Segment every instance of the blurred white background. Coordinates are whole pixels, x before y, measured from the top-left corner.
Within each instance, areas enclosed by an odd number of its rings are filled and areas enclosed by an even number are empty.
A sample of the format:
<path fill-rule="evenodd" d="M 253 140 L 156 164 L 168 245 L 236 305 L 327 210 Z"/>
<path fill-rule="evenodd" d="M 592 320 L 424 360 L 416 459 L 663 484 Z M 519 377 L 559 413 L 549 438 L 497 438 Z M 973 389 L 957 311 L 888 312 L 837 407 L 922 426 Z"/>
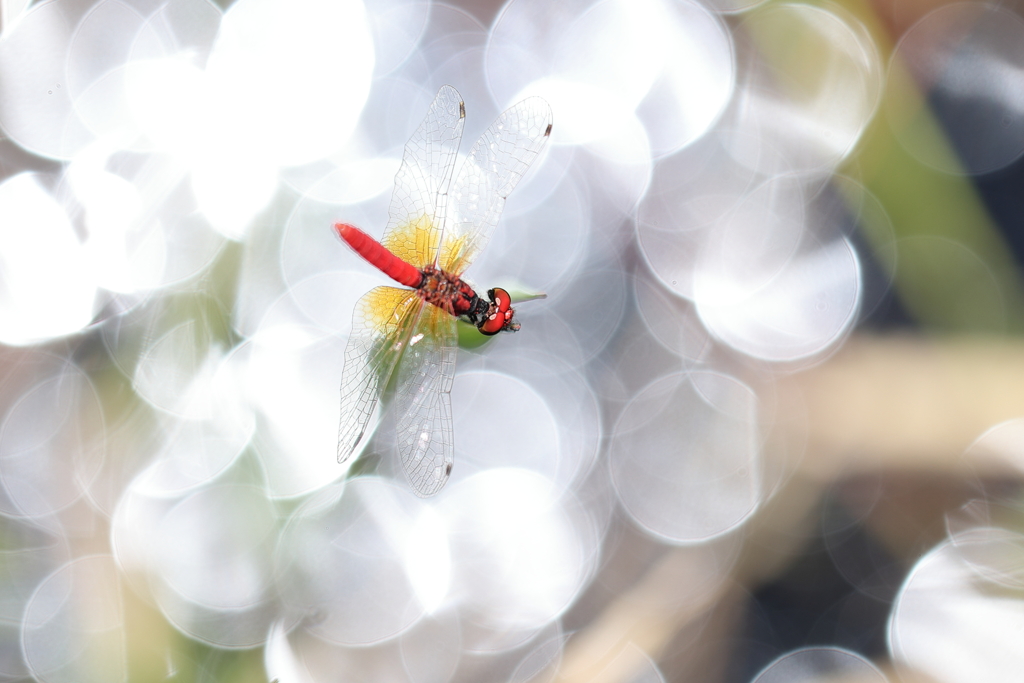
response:
<path fill-rule="evenodd" d="M 1023 329 L 1021 154 L 1024 150 L 1024 21 L 1013 5 L 889 0 L 791 3 L 732 0 L 519 0 L 446 4 L 419 0 L 0 0 L 0 680 L 63 683 L 178 681 L 378 682 L 545 681 L 1017 681 L 1024 666 L 1024 521 L 1019 486 L 1024 459 Z M 531 94 L 546 98 L 554 113 L 552 140 L 510 199 L 491 242 L 465 275 L 474 284 L 548 293 L 516 310 L 523 330 L 460 352 L 453 392 L 456 466 L 440 495 L 418 499 L 403 478 L 385 428 L 353 462 L 337 465 L 338 387 L 355 301 L 386 279 L 339 242 L 330 226 L 344 220 L 380 237 L 403 147 L 442 84 L 455 85 L 466 101 L 463 153 L 502 110 Z"/>

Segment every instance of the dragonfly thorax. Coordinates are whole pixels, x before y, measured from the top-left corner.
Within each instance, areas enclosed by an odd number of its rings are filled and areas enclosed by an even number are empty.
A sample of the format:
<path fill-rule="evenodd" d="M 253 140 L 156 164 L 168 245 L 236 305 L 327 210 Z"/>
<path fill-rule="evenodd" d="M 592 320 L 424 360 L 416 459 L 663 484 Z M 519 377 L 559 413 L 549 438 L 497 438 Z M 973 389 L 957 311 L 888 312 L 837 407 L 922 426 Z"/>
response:
<path fill-rule="evenodd" d="M 438 307 L 457 317 L 462 317 L 476 308 L 479 298 L 471 286 L 464 282 L 457 276 L 446 272 L 434 266 L 428 266 L 421 269 L 422 280 L 416 289 L 420 295 L 425 301 Z"/>
<path fill-rule="evenodd" d="M 511 307 L 510 297 L 505 290 L 498 288 L 489 290 L 487 300 L 480 297 L 470 285 L 457 276 L 433 266 L 421 268 L 422 280 L 416 290 L 426 302 L 438 307 L 466 322 L 475 326 L 485 335 L 493 335 L 500 331 L 517 331 L 520 326 L 514 319 L 514 311 Z"/>

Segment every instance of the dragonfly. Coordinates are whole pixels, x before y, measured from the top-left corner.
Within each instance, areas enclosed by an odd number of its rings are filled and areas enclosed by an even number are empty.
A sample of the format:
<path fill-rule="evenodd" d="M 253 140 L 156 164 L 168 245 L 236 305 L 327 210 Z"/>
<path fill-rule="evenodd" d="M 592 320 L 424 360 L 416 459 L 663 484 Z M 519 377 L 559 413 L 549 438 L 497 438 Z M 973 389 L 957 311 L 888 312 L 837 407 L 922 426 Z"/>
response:
<path fill-rule="evenodd" d="M 363 296 L 356 305 L 342 372 L 338 462 L 343 463 L 366 446 L 369 421 L 386 389 L 397 419 L 397 447 L 406 475 L 414 491 L 422 498 L 437 493 L 447 482 L 455 459 L 450 393 L 454 378 L 459 320 L 474 325 L 484 336 L 520 330 L 508 291 L 493 287 L 482 298 L 461 275 L 485 246 L 499 219 L 507 198 L 544 147 L 552 130 L 551 107 L 540 97 L 527 98 L 503 112 L 482 135 L 454 174 L 465 118 L 465 104 L 456 89 L 446 84 L 439 90 L 424 119 L 405 146 L 390 205 L 388 223 L 380 242 L 355 226 L 341 222 L 333 225 L 338 236 L 362 257 L 405 288 L 378 286 Z"/>

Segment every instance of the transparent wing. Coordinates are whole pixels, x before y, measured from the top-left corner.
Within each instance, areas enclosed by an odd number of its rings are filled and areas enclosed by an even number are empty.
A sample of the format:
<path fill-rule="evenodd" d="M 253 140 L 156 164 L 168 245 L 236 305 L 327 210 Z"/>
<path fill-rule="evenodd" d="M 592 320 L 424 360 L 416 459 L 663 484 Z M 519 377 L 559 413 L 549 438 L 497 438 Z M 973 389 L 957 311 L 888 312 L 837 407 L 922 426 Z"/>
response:
<path fill-rule="evenodd" d="M 450 394 L 454 376 L 457 347 L 456 318 L 442 309 L 428 305 L 419 319 L 409 345 L 398 366 L 395 398 L 398 418 L 397 433 L 399 450 L 406 475 L 419 496 L 429 496 L 439 491 L 448 479 L 454 459 L 454 448 Z"/>
<path fill-rule="evenodd" d="M 453 87 L 446 85 L 440 89 L 423 121 L 405 146 L 403 160 L 395 179 L 395 186 L 389 210 L 389 221 L 381 243 L 397 256 L 419 268 L 434 264 L 441 233 L 453 169 L 463 131 L 465 111 L 461 96 Z"/>
<path fill-rule="evenodd" d="M 410 338 L 425 304 L 415 291 L 382 286 L 371 290 L 359 300 L 354 311 L 352 331 L 346 349 L 341 388 L 341 414 L 338 443 L 338 463 L 344 463 L 362 444 L 368 423 L 382 391 L 387 384 Z"/>
<path fill-rule="evenodd" d="M 542 98 L 532 97 L 518 103 L 500 115 L 475 144 L 463 165 L 450 193 L 451 210 L 444 226 L 444 240 L 438 261 L 442 269 L 460 275 L 485 245 L 499 219 L 507 197 L 514 189 L 544 146 L 550 134 L 552 119 L 551 107 Z"/>

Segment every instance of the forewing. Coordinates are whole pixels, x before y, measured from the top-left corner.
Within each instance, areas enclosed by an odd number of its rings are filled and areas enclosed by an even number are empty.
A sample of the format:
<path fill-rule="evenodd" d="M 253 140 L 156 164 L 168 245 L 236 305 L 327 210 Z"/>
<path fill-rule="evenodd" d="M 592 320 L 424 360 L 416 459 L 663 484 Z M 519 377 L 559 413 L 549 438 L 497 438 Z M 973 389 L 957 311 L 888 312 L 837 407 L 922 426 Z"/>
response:
<path fill-rule="evenodd" d="M 550 106 L 542 98 L 532 97 L 518 103 L 500 115 L 475 144 L 463 165 L 450 193 L 451 208 L 444 229 L 444 239 L 439 263 L 442 269 L 460 275 L 486 244 L 501 215 L 506 200 L 547 142 L 551 130 L 552 116 Z"/>
<path fill-rule="evenodd" d="M 389 210 L 389 221 L 381 243 L 397 256 L 419 268 L 434 264 L 441 233 L 453 169 L 462 135 L 465 113 L 461 96 L 453 87 L 446 85 L 440 89 L 423 121 L 405 146 L 403 160 L 395 179 L 395 187 Z"/>
<path fill-rule="evenodd" d="M 400 358 L 402 349 L 407 343 L 425 304 L 415 291 L 382 286 L 371 290 L 359 300 L 354 311 L 352 331 L 346 349 L 341 388 L 341 413 L 338 444 L 338 462 L 343 463 L 356 452 L 363 441 L 367 426 L 382 391 L 387 384 Z"/>
<path fill-rule="evenodd" d="M 416 329 L 397 369 L 396 399 L 398 448 L 407 477 L 419 496 L 430 496 L 440 490 L 448 479 L 454 459 L 454 445 L 450 396 L 454 375 L 457 349 L 456 318 L 439 308 L 428 305 L 418 320 Z"/>

